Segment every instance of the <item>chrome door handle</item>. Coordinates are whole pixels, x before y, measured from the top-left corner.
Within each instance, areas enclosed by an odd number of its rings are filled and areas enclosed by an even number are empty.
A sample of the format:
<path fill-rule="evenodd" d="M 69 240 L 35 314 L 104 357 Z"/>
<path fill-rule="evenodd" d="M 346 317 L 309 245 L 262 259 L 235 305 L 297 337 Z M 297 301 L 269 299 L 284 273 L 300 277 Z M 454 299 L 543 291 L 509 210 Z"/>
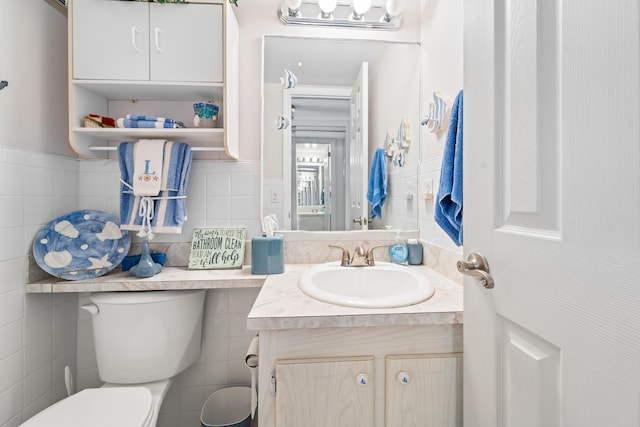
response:
<path fill-rule="evenodd" d="M 485 257 L 481 253 L 473 252 L 468 255 L 467 261 L 463 261 L 461 260 L 457 262 L 457 268 L 460 273 L 477 278 L 486 289 L 490 289 L 494 287 L 494 280 L 489 274 L 489 268 Z"/>
<path fill-rule="evenodd" d="M 352 222 L 355 223 L 357 223 L 361 225 L 367 225 L 368 223 L 368 222 L 367 218 L 363 216 L 363 217 L 354 218 Z"/>

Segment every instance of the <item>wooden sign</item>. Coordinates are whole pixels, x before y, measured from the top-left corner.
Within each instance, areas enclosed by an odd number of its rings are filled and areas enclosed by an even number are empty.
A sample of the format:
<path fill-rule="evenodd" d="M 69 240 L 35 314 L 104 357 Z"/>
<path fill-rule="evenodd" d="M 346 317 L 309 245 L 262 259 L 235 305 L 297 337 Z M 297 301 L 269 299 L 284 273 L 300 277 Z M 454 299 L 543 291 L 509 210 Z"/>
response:
<path fill-rule="evenodd" d="M 193 233 L 193 237 L 188 266 L 189 269 L 240 269 L 243 265 L 245 249 L 246 229 L 220 229 L 196 228 Z"/>

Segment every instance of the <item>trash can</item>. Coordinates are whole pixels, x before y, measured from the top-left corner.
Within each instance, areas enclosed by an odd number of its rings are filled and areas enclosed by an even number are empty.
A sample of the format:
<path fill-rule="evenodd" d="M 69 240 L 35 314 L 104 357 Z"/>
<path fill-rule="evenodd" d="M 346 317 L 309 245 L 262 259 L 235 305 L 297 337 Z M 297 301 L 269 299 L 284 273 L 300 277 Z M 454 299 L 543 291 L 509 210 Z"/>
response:
<path fill-rule="evenodd" d="M 202 427 L 250 427 L 251 421 L 251 388 L 239 386 L 220 389 L 209 396 L 204 405 L 201 412 L 201 421 Z"/>

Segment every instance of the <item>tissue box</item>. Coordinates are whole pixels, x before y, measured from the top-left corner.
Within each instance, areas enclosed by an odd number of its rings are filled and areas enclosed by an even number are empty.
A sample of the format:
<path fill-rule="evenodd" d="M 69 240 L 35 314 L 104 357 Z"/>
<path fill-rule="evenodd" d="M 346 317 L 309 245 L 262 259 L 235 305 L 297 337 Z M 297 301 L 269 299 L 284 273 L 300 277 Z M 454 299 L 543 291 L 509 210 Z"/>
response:
<path fill-rule="evenodd" d="M 284 241 L 282 236 L 275 236 L 269 237 L 262 236 L 252 238 L 251 259 L 251 274 L 279 274 L 284 273 Z"/>

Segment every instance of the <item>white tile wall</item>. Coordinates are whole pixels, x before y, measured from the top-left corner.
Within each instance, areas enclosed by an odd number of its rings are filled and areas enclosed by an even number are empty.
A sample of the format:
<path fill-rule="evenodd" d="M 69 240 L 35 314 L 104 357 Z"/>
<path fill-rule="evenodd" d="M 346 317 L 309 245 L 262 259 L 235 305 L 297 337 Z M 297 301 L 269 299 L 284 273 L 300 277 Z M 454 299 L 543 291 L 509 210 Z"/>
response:
<path fill-rule="evenodd" d="M 77 298 L 74 294 L 60 298 L 45 294 L 24 294 L 26 256 L 30 253 L 33 237 L 38 230 L 55 216 L 77 208 L 77 181 L 78 161 L 59 157 L 0 147 L 0 177 L 7 185 L 0 186 L 0 426 L 16 426 L 44 408 L 65 396 L 63 374 L 64 366 L 76 367 L 76 346 Z"/>

